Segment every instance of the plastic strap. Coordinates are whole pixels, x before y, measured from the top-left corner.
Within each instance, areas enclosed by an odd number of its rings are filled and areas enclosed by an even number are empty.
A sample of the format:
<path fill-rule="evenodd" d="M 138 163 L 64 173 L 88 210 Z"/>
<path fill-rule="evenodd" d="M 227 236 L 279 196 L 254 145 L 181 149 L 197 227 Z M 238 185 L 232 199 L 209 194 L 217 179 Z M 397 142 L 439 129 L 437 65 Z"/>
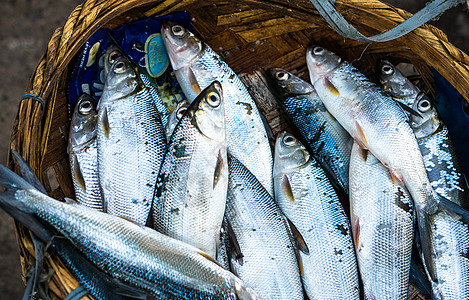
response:
<path fill-rule="evenodd" d="M 371 37 L 367 37 L 362 34 L 355 28 L 351 24 L 347 22 L 343 16 L 336 11 L 333 5 L 327 0 L 310 0 L 321 15 L 334 30 L 345 37 L 364 42 L 383 42 L 392 40 L 400 37 L 419 27 L 434 18 L 438 16 L 448 9 L 461 3 L 466 3 L 467 0 L 436 0 L 427 4 L 425 8 L 422 9 L 411 17 L 392 29 L 388 31 Z"/>
<path fill-rule="evenodd" d="M 81 298 L 89 295 L 89 291 L 84 287 L 83 286 L 79 286 L 65 297 L 63 300 L 77 300 L 81 299 Z"/>
<path fill-rule="evenodd" d="M 41 97 L 37 95 L 30 93 L 25 93 L 22 97 L 20 101 L 20 105 L 24 99 L 31 99 L 35 100 L 41 104 L 41 108 L 43 109 L 45 105 L 45 100 Z"/>

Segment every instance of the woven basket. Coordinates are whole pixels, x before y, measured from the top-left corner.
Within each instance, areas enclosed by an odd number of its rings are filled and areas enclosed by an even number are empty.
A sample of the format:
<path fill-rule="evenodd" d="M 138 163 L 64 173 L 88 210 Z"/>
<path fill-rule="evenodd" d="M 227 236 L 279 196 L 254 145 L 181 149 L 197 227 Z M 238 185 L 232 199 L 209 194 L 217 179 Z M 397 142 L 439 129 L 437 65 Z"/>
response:
<path fill-rule="evenodd" d="M 72 13 L 64 26 L 56 30 L 49 43 L 46 51 L 36 69 L 26 92 L 39 96 L 47 102 L 44 107 L 32 97 L 21 102 L 11 137 L 11 148 L 19 152 L 32 167 L 52 197 L 59 199 L 66 197 L 75 198 L 66 148 L 68 139 L 69 123 L 67 93 L 68 79 L 84 43 L 99 27 L 115 28 L 123 24 L 151 16 L 186 10 L 191 14 L 195 30 L 240 76 L 252 93 L 261 111 L 267 118 L 275 134 L 288 126 L 285 119 L 280 115 L 276 102 L 263 92 L 257 92 L 250 82 L 262 82 L 263 70 L 272 67 L 282 67 L 308 81 L 305 53 L 307 46 L 314 43 L 324 46 L 350 61 L 364 73 L 369 76 L 373 75 L 377 60 L 386 57 L 393 62 L 406 61 L 415 65 L 432 94 L 433 76 L 429 67 L 435 67 L 465 98 L 469 100 L 469 57 L 449 43 L 444 33 L 432 26 L 425 25 L 402 37 L 389 42 L 368 44 L 347 39 L 334 32 L 320 16 L 308 0 L 283 1 L 277 0 L 253 0 L 231 1 L 207 0 L 201 1 L 183 0 L 152 1 L 148 0 L 89 0 L 77 7 Z M 335 7 L 352 25 L 368 36 L 389 30 L 412 15 L 406 12 L 375 0 L 338 0 Z M 48 284 L 53 299 L 62 299 L 79 285 L 57 257 L 52 254 L 47 259 L 45 269 L 53 268 L 55 272 Z M 34 250 L 29 232 L 17 223 L 17 236 L 20 250 L 23 278 L 34 262 Z M 411 286 L 410 299 L 424 299 Z M 14 169 L 13 161 L 9 158 L 9 167 Z"/>

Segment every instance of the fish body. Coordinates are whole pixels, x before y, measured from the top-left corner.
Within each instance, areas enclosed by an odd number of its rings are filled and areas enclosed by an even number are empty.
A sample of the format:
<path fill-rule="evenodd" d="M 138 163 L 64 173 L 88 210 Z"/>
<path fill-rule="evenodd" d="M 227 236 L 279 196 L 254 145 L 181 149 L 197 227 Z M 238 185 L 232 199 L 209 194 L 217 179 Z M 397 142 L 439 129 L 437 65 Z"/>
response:
<path fill-rule="evenodd" d="M 153 99 L 157 94 L 151 93 L 149 89 L 142 84 L 136 71 L 127 58 L 108 50 L 105 59 L 106 82 L 103 93 L 98 106 L 98 167 L 100 183 L 106 212 L 115 215 L 125 217 L 141 224 L 146 224 L 149 213 L 158 171 L 163 156 L 166 143 L 164 135 L 164 129 Z"/>
<path fill-rule="evenodd" d="M 414 235 L 413 208 L 412 200 L 404 184 L 392 180 L 388 169 L 381 164 L 370 152 L 362 149 L 356 142 L 352 149 L 350 168 L 350 196 L 351 220 L 358 263 L 366 299 L 407 299 L 413 239 Z"/>
<path fill-rule="evenodd" d="M 226 148 L 226 133 L 222 87 L 218 82 L 214 82 L 201 93 L 188 108 L 176 126 L 169 142 L 158 176 L 152 210 L 153 224 L 155 230 L 195 246 L 215 258 L 218 241 L 225 208 L 228 183 L 228 172 Z"/>
<path fill-rule="evenodd" d="M 205 254 L 196 248 L 157 232 L 149 228 L 128 221 L 122 218 L 94 210 L 84 206 L 64 203 L 51 198 L 36 190 L 17 175 L 3 166 L 0 166 L 0 182 L 7 190 L 3 190 L 0 196 L 0 202 L 10 207 L 15 207 L 23 212 L 37 217 L 67 238 L 72 244 L 76 246 L 87 260 L 92 262 L 99 270 L 116 279 L 145 292 L 151 297 L 159 299 L 259 299 L 251 289 L 247 288 L 241 280 L 218 265 Z"/>
<path fill-rule="evenodd" d="M 358 272 L 349 221 L 330 182 L 325 173 L 313 157 L 311 157 L 303 145 L 291 134 L 284 132 L 279 135 L 276 142 L 274 161 L 274 182 L 276 201 L 282 211 L 297 231 L 297 242 L 300 236 L 305 245 L 299 249 L 303 285 L 309 299 L 359 299 L 359 291 Z"/>
<path fill-rule="evenodd" d="M 76 196 L 76 201 L 81 204 L 97 210 L 103 211 L 103 203 L 99 184 L 98 171 L 97 144 L 97 116 L 96 105 L 90 96 L 84 94 L 79 99 L 75 107 L 70 128 L 68 150 L 73 182 Z"/>
<path fill-rule="evenodd" d="M 287 222 L 274 200 L 253 175 L 235 157 L 229 157 L 229 183 L 226 213 L 226 218 L 231 226 L 240 253 L 235 253 L 235 246 L 230 243 L 230 259 L 232 272 L 241 278 L 246 284 L 252 288 L 264 299 L 303 299 L 303 294 L 298 266 L 291 238 L 289 234 Z"/>
<path fill-rule="evenodd" d="M 457 247 L 463 247 L 468 239 L 467 218 L 463 221 L 467 213 L 451 202 L 437 194 L 432 187 L 427 175 L 420 150 L 413 131 L 408 123 L 406 114 L 394 101 L 356 69 L 333 53 L 319 46 L 313 46 L 307 52 L 307 62 L 312 83 L 326 107 L 362 148 L 367 149 L 385 166 L 389 169 L 393 178 L 404 183 L 413 200 L 418 223 L 423 262 L 429 279 L 432 283 L 433 295 L 438 298 L 444 297 L 444 285 L 454 286 L 459 299 L 467 298 L 465 288 L 468 283 L 464 252 L 458 251 Z M 452 257 L 454 264 L 445 264 L 443 257 Z M 452 279 L 446 273 L 453 273 Z M 456 246 L 449 247 L 451 243 Z"/>
<path fill-rule="evenodd" d="M 424 94 L 405 77 L 400 72 L 400 71 L 387 61 L 381 61 L 379 71 L 380 81 L 384 90 L 391 94 L 394 100 L 401 102 L 411 108 L 420 115 L 409 114 L 409 122 L 415 134 L 421 152 L 428 177 L 433 188 L 437 193 L 446 198 L 467 209 L 469 208 L 469 194 L 467 184 L 461 167 L 459 163 L 453 143 L 450 139 L 448 129 L 443 123 L 433 104 L 428 97 Z"/>
<path fill-rule="evenodd" d="M 239 78 L 227 64 L 207 45 L 203 43 L 190 32 L 181 26 L 173 23 L 165 23 L 162 27 L 162 36 L 170 58 L 171 63 L 183 91 L 190 103 L 198 94 L 215 80 L 219 81 L 223 87 L 223 95 L 225 103 L 225 111 L 228 153 L 242 162 L 258 179 L 271 195 L 273 195 L 272 174 L 272 153 L 265 128 L 256 104 Z"/>
<path fill-rule="evenodd" d="M 275 94 L 291 120 L 311 149 L 312 153 L 334 184 L 338 185 L 338 188 L 348 193 L 349 171 L 349 165 L 352 140 L 350 136 L 347 132 L 327 110 L 317 94 L 313 86 L 292 74 L 280 69 L 271 69 L 267 72 L 270 85 Z"/>

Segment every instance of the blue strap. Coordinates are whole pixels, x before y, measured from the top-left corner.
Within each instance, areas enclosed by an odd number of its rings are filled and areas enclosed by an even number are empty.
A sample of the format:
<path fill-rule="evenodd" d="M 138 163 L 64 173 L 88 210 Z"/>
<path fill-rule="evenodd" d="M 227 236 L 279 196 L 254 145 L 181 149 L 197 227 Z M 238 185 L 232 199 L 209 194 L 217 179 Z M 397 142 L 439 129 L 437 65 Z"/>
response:
<path fill-rule="evenodd" d="M 332 4 L 327 0 L 310 0 L 321 15 L 334 30 L 345 37 L 364 42 L 383 42 L 392 40 L 402 36 L 417 28 L 443 13 L 445 11 L 461 3 L 465 3 L 467 0 L 436 0 L 432 2 L 411 17 L 392 29 L 388 31 L 371 37 L 367 37 L 362 34 L 349 23 L 345 20 L 343 16 L 337 12 Z"/>
<path fill-rule="evenodd" d="M 24 99 L 32 99 L 38 101 L 41 105 L 42 110 L 46 104 L 44 99 L 41 97 L 37 95 L 30 93 L 25 93 L 22 97 L 20 101 L 20 105 Z"/>
<path fill-rule="evenodd" d="M 77 300 L 81 299 L 81 298 L 89 295 L 89 291 L 84 287 L 83 286 L 79 286 L 63 299 L 64 300 Z"/>

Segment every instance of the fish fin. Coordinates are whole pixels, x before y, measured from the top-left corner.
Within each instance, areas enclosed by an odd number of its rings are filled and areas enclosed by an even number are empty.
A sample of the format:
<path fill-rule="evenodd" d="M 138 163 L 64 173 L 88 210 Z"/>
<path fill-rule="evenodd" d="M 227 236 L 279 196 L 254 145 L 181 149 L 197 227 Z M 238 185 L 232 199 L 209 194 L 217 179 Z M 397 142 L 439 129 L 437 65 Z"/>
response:
<path fill-rule="evenodd" d="M 360 146 L 360 147 L 364 149 L 368 149 L 367 146 L 367 140 L 364 132 L 361 126 L 358 121 L 355 121 L 355 125 L 356 131 L 358 135 L 355 139 Z"/>
<path fill-rule="evenodd" d="M 353 241 L 355 245 L 355 248 L 358 249 L 359 244 L 360 230 L 360 226 L 359 219 L 357 219 L 355 223 L 352 227 Z"/>
<path fill-rule="evenodd" d="M 187 74 L 188 78 L 191 88 L 196 94 L 200 94 L 201 92 L 202 91 L 200 86 L 195 75 L 190 67 L 189 67 L 187 71 Z"/>
<path fill-rule="evenodd" d="M 293 234 L 295 244 L 297 248 L 298 249 L 305 254 L 308 254 L 309 256 L 309 249 L 303 237 L 297 228 L 292 221 L 287 218 L 288 223 L 291 230 L 292 236 Z"/>
<path fill-rule="evenodd" d="M 67 198 L 69 197 L 64 197 L 64 199 L 62 199 L 66 202 L 64 203 L 71 204 L 78 204 L 78 203 L 75 199 Z"/>
<path fill-rule="evenodd" d="M 418 266 L 414 259 L 411 260 L 410 273 L 410 281 L 415 285 L 422 296 L 426 299 L 432 298 L 431 297 L 431 288 L 427 280 L 427 277 L 422 273 L 418 267 Z"/>
<path fill-rule="evenodd" d="M 293 203 L 295 202 L 295 201 L 291 185 L 289 179 L 287 175 L 284 175 L 282 179 L 281 186 L 284 193 L 289 200 Z"/>
<path fill-rule="evenodd" d="M 229 250 L 228 252 L 230 264 L 231 266 L 231 260 L 235 260 L 238 264 L 243 265 L 243 260 L 244 256 L 241 250 L 241 248 L 234 232 L 231 225 L 227 220 L 226 222 L 226 227 L 229 245 Z"/>
<path fill-rule="evenodd" d="M 404 185 L 404 182 L 402 176 L 396 172 L 391 169 L 387 169 L 389 170 L 390 178 L 391 182 L 394 184 L 399 184 Z"/>
<path fill-rule="evenodd" d="M 32 185 L 15 173 L 4 166 L 0 164 L 0 184 L 6 188 L 23 189 L 32 189 L 37 190 Z"/>
<path fill-rule="evenodd" d="M 208 260 L 216 264 L 222 268 L 224 269 L 224 267 L 215 259 L 213 257 L 202 251 L 198 251 L 198 255 L 199 254 Z"/>
<path fill-rule="evenodd" d="M 419 113 L 408 106 L 398 101 L 395 101 L 395 103 L 399 105 L 403 110 L 411 114 L 412 115 L 422 118 L 423 118 Z"/>
<path fill-rule="evenodd" d="M 333 94 L 337 96 L 340 96 L 340 93 L 331 81 L 326 77 L 324 79 L 324 83 L 327 89 Z"/>
<path fill-rule="evenodd" d="M 105 134 L 106 138 L 110 137 L 109 136 L 110 130 L 110 126 L 108 116 L 107 108 L 106 106 L 102 109 L 104 109 L 102 118 L 101 122 L 104 134 Z"/>
<path fill-rule="evenodd" d="M 366 162 L 367 162 L 368 154 L 369 151 L 368 150 L 363 148 L 360 145 L 359 147 L 359 154 L 363 161 Z"/>
<path fill-rule="evenodd" d="M 16 163 L 19 168 L 22 177 L 33 186 L 42 193 L 47 194 L 47 193 L 44 187 L 34 172 L 31 168 L 23 159 L 19 153 L 12 149 L 11 148 L 11 153 L 16 162 Z"/>
<path fill-rule="evenodd" d="M 123 216 L 117 216 L 120 218 L 127 221 L 139 226 L 140 227 L 146 227 L 137 222 L 127 217 Z"/>
<path fill-rule="evenodd" d="M 304 268 L 303 261 L 301 257 L 301 254 L 300 256 L 298 252 L 296 256 L 297 259 L 299 270 L 300 275 L 303 276 L 304 276 Z"/>
<path fill-rule="evenodd" d="M 225 165 L 225 164 L 222 153 L 221 152 L 221 148 L 218 153 L 216 167 L 215 166 L 213 185 L 213 189 L 216 186 L 224 169 Z"/>
<path fill-rule="evenodd" d="M 86 192 L 86 186 L 83 174 L 82 174 L 80 165 L 78 159 L 76 155 L 74 155 L 74 163 L 73 174 L 78 184 L 81 188 L 82 190 Z"/>
<path fill-rule="evenodd" d="M 439 210 L 443 210 L 447 212 L 449 212 L 456 215 L 460 218 L 460 220 L 466 224 L 469 224 L 469 211 L 468 211 L 455 203 L 439 195 Z"/>
<path fill-rule="evenodd" d="M 116 287 L 111 291 L 113 294 L 121 296 L 124 299 L 132 300 L 135 299 L 142 299 L 140 300 L 148 299 L 148 294 L 145 292 L 140 290 L 120 281 L 120 280 L 113 278 L 111 278 L 112 285 Z"/>
<path fill-rule="evenodd" d="M 262 114 L 259 114 L 263 123 L 263 125 L 266 131 L 267 137 L 271 145 L 275 145 L 276 138 L 266 118 L 264 114 L 260 113 Z"/>

